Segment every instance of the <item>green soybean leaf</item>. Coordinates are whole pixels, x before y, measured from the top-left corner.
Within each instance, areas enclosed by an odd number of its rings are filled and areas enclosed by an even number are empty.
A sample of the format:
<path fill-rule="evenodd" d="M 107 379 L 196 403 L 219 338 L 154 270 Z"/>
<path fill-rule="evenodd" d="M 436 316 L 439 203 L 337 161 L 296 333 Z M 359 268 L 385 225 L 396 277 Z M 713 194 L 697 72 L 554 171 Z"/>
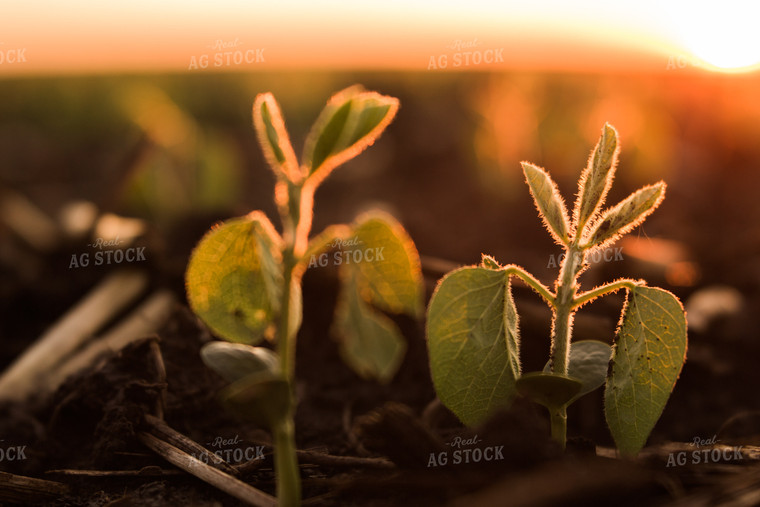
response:
<path fill-rule="evenodd" d="M 608 425 L 619 450 L 624 456 L 635 456 L 644 445 L 647 438 L 661 414 L 684 364 L 687 345 L 687 331 L 685 315 L 682 305 L 674 295 L 662 289 L 638 286 L 629 292 L 613 351 L 612 365 L 605 389 L 605 412 Z"/>
<path fill-rule="evenodd" d="M 618 133 L 610 124 L 605 124 L 599 140 L 579 181 L 579 190 L 574 210 L 574 223 L 579 228 L 584 226 L 596 214 L 603 204 L 613 180 L 618 153 Z M 578 230 L 576 234 L 581 234 L 582 230 Z"/>
<path fill-rule="evenodd" d="M 322 180 L 337 166 L 356 156 L 375 141 L 395 116 L 399 106 L 398 99 L 373 92 L 364 91 L 360 86 L 353 86 L 338 93 L 331 98 L 312 128 L 306 140 L 303 159 L 303 163 L 308 171 L 309 178 L 317 184 Z"/>
<path fill-rule="evenodd" d="M 205 344 L 201 350 L 201 358 L 206 365 L 230 382 L 234 382 L 252 374 L 266 372 L 275 375 L 280 374 L 280 362 L 276 353 L 264 347 L 258 347 L 237 343 L 219 342 L 215 341 Z"/>
<path fill-rule="evenodd" d="M 527 162 L 522 162 L 521 164 L 532 195 L 545 225 L 556 241 L 560 244 L 568 245 L 570 241 L 568 234 L 569 225 L 565 205 L 556 184 L 544 169 Z"/>
<path fill-rule="evenodd" d="M 341 271 L 351 270 L 355 272 L 359 291 L 367 302 L 380 309 L 392 313 L 404 314 L 414 317 L 421 317 L 424 311 L 424 289 L 419 255 L 412 240 L 399 222 L 389 214 L 377 210 L 361 214 L 354 223 L 352 233 L 334 253 L 334 259 L 339 259 Z"/>
<path fill-rule="evenodd" d="M 256 343 L 268 331 L 274 317 L 277 313 L 282 286 L 280 239 L 269 220 L 260 212 L 254 212 L 246 216 L 226 221 L 214 227 L 200 241 L 191 255 L 185 276 L 188 300 L 192 309 L 209 327 L 214 333 L 228 341 L 246 343 Z"/>
<path fill-rule="evenodd" d="M 518 392 L 523 396 L 527 397 L 535 402 L 547 407 L 551 412 L 564 406 L 569 405 L 572 400 L 575 399 L 582 388 L 582 384 L 580 380 L 568 376 L 556 374 L 551 372 L 530 372 L 517 379 L 516 384 Z"/>
<path fill-rule="evenodd" d="M 278 178 L 285 178 L 293 182 L 298 182 L 302 177 L 294 151 L 292 147 L 278 103 L 270 92 L 257 95 L 253 108 L 253 121 L 259 142 L 266 159 Z"/>
<path fill-rule="evenodd" d="M 339 337 L 340 351 L 345 362 L 358 374 L 364 378 L 375 379 L 383 383 L 391 381 L 403 359 L 406 349 L 406 344 L 397 326 L 386 316 L 372 309 L 360 295 L 355 273 L 352 273 L 343 283 L 337 307 L 332 332 Z"/>
<path fill-rule="evenodd" d="M 608 210 L 595 222 L 589 233 L 589 244 L 602 247 L 612 242 L 620 236 L 629 232 L 645 220 L 659 205 L 664 198 L 666 185 L 662 181 L 652 185 L 646 186 L 635 192 L 612 208 Z"/>
<path fill-rule="evenodd" d="M 494 408 L 510 405 L 516 393 L 515 381 L 520 375 L 518 319 L 511 293 L 508 277 L 505 272 L 481 267 L 465 267 L 451 272 L 441 280 L 430 301 L 427 318 L 427 336 L 432 378 L 440 400 L 467 425 L 474 425 L 485 419 Z"/>
<path fill-rule="evenodd" d="M 252 374 L 236 381 L 221 391 L 220 396 L 222 404 L 246 418 L 262 426 L 274 427 L 288 417 L 293 410 L 291 394 L 289 384 L 284 377 L 264 372 Z"/>
<path fill-rule="evenodd" d="M 602 386 L 605 381 L 612 352 L 612 348 L 606 343 L 594 340 L 584 340 L 571 343 L 567 375 L 581 382 L 581 389 L 566 403 L 569 405 L 582 396 Z M 550 372 L 550 362 L 547 362 L 544 368 L 544 372 Z"/>

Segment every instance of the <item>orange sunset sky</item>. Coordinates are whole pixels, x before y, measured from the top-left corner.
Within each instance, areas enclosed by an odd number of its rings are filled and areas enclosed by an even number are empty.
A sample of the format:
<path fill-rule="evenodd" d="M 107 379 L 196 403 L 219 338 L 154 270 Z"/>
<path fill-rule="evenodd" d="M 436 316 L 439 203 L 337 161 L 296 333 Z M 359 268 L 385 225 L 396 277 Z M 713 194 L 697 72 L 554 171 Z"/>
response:
<path fill-rule="evenodd" d="M 83 0 L 60 2 L 36 1 L 3 3 L 0 20 L 0 76 L 18 75 L 156 71 L 314 69 L 490 70 L 497 69 L 550 70 L 663 71 L 676 64 L 679 68 L 755 70 L 760 62 L 760 32 L 754 26 L 760 10 L 755 2 L 724 1 L 696 7 L 686 2 L 669 2 L 664 6 L 655 1 L 615 2 L 592 0 L 570 3 L 556 0 L 517 2 L 471 0 L 374 0 L 354 2 L 244 1 L 204 2 L 193 0 L 107 2 Z"/>

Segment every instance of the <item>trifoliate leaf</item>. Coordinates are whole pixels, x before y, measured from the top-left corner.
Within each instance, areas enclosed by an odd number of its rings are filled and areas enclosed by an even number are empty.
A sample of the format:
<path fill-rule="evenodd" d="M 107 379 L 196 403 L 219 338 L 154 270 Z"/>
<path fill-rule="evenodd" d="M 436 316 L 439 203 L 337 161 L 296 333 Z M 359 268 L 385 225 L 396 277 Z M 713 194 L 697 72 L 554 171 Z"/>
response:
<path fill-rule="evenodd" d="M 599 140 L 579 181 L 579 190 L 574 209 L 574 223 L 577 227 L 577 235 L 583 234 L 581 228 L 597 213 L 603 204 L 613 180 L 618 153 L 618 138 L 617 131 L 610 124 L 605 124 Z"/>
<path fill-rule="evenodd" d="M 544 169 L 527 162 L 522 162 L 522 167 L 534 201 L 547 228 L 554 238 L 559 244 L 568 245 L 570 241 L 568 235 L 569 223 L 564 202 L 555 183 Z"/>

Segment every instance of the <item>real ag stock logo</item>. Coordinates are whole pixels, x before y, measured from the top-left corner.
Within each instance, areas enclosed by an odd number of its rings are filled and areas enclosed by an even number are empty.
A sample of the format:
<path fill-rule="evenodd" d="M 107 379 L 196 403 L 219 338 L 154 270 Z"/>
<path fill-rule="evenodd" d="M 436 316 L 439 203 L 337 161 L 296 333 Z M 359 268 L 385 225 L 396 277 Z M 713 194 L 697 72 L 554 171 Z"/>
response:
<path fill-rule="evenodd" d="M 242 49 L 243 44 L 237 37 L 233 40 L 229 41 L 218 39 L 206 47 L 212 51 L 191 56 L 188 70 L 206 69 L 210 67 L 228 67 L 233 66 L 257 64 L 265 62 L 264 52 L 265 48 Z"/>
<path fill-rule="evenodd" d="M 477 38 L 470 40 L 456 40 L 452 44 L 445 47 L 454 53 L 443 53 L 437 56 L 433 55 L 429 58 L 427 70 L 440 70 L 450 68 L 459 68 L 504 62 L 504 48 L 493 48 L 481 49 L 482 43 Z"/>

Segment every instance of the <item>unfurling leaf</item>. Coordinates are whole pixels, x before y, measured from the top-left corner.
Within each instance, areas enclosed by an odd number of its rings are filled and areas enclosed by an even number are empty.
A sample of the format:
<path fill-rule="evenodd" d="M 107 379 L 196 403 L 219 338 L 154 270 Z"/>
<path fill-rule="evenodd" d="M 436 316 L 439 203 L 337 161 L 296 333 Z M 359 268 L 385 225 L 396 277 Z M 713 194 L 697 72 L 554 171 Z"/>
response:
<path fill-rule="evenodd" d="M 634 456 L 639 452 L 661 414 L 684 364 L 687 346 L 687 332 L 685 315 L 682 305 L 674 295 L 662 289 L 638 286 L 630 290 L 614 345 L 611 372 L 605 388 L 605 412 L 608 425 L 619 450 L 624 456 Z"/>
<path fill-rule="evenodd" d="M 618 136 L 616 130 L 610 124 L 605 124 L 602 130 L 602 134 L 579 181 L 579 191 L 574 210 L 574 223 L 577 229 L 576 234 L 580 235 L 584 232 L 581 230 L 602 206 L 614 178 L 614 174 L 618 153 Z"/>
<path fill-rule="evenodd" d="M 594 340 L 582 340 L 571 344 L 568 367 L 567 371 L 569 376 L 581 382 L 581 389 L 566 403 L 569 405 L 582 396 L 602 386 L 605 382 L 612 351 L 611 347 L 606 343 Z M 551 372 L 551 360 L 545 364 L 544 373 Z"/>
<path fill-rule="evenodd" d="M 647 186 L 635 192 L 612 208 L 604 212 L 602 216 L 595 222 L 590 231 L 588 245 L 600 247 L 600 248 L 632 230 L 641 223 L 657 208 L 664 197 L 666 185 L 663 181 L 656 184 Z"/>
<path fill-rule="evenodd" d="M 550 372 L 530 372 L 517 379 L 516 385 L 519 393 L 535 402 L 540 404 L 553 411 L 570 404 L 572 400 L 576 398 L 582 387 L 581 381 L 575 378 Z"/>
<path fill-rule="evenodd" d="M 341 355 L 346 363 L 358 374 L 365 378 L 374 378 L 383 383 L 389 382 L 395 374 L 403 359 L 406 349 L 406 344 L 397 326 L 386 316 L 372 309 L 363 299 L 357 286 L 356 274 L 352 273 L 343 283 L 333 326 L 333 333 L 339 337 Z"/>
<path fill-rule="evenodd" d="M 253 121 L 259 142 L 266 159 L 278 178 L 283 178 L 295 183 L 302 179 L 301 172 L 278 104 L 271 93 L 264 93 L 257 96 L 253 106 Z"/>
<path fill-rule="evenodd" d="M 253 343 L 258 342 L 270 326 L 279 309 L 279 298 L 282 288 L 282 273 L 280 247 L 281 240 L 266 216 L 259 212 L 254 212 L 246 216 L 226 221 L 216 226 L 203 237 L 191 255 L 185 276 L 188 300 L 192 309 L 209 327 L 213 332 L 226 340 L 234 342 Z"/>
<path fill-rule="evenodd" d="M 394 117 L 400 104 L 396 98 L 365 91 L 359 86 L 352 86 L 338 93 L 331 98 L 312 128 L 306 141 L 303 160 L 310 179 L 317 183 L 324 179 L 334 168 L 357 155 L 376 140 Z"/>
<path fill-rule="evenodd" d="M 556 185 L 545 170 L 527 162 L 521 163 L 528 184 L 536 205 L 547 228 L 558 243 L 562 245 L 568 245 L 570 241 L 568 234 L 569 225 L 565 205 Z"/>
<path fill-rule="evenodd" d="M 280 374 L 280 361 L 276 353 L 264 347 L 255 347 L 238 343 L 233 343 L 214 341 L 203 346 L 201 350 L 201 357 L 205 365 L 215 371 L 221 376 L 230 382 L 234 382 L 252 374 L 265 373 L 276 376 Z"/>
<path fill-rule="evenodd" d="M 384 311 L 416 317 L 420 317 L 424 311 L 424 289 L 419 255 L 409 235 L 398 221 L 390 215 L 379 211 L 372 211 L 360 215 L 353 225 L 353 229 L 344 243 L 352 243 L 343 246 L 333 254 L 340 260 L 341 271 L 356 271 L 358 289 L 368 303 Z"/>
<path fill-rule="evenodd" d="M 516 380 L 520 375 L 518 318 L 511 293 L 508 275 L 503 271 L 477 267 L 466 267 L 451 272 L 441 280 L 430 301 L 427 323 L 427 336 L 432 378 L 440 400 L 467 425 L 474 425 L 484 420 L 493 409 L 510 405 L 516 393 Z"/>

